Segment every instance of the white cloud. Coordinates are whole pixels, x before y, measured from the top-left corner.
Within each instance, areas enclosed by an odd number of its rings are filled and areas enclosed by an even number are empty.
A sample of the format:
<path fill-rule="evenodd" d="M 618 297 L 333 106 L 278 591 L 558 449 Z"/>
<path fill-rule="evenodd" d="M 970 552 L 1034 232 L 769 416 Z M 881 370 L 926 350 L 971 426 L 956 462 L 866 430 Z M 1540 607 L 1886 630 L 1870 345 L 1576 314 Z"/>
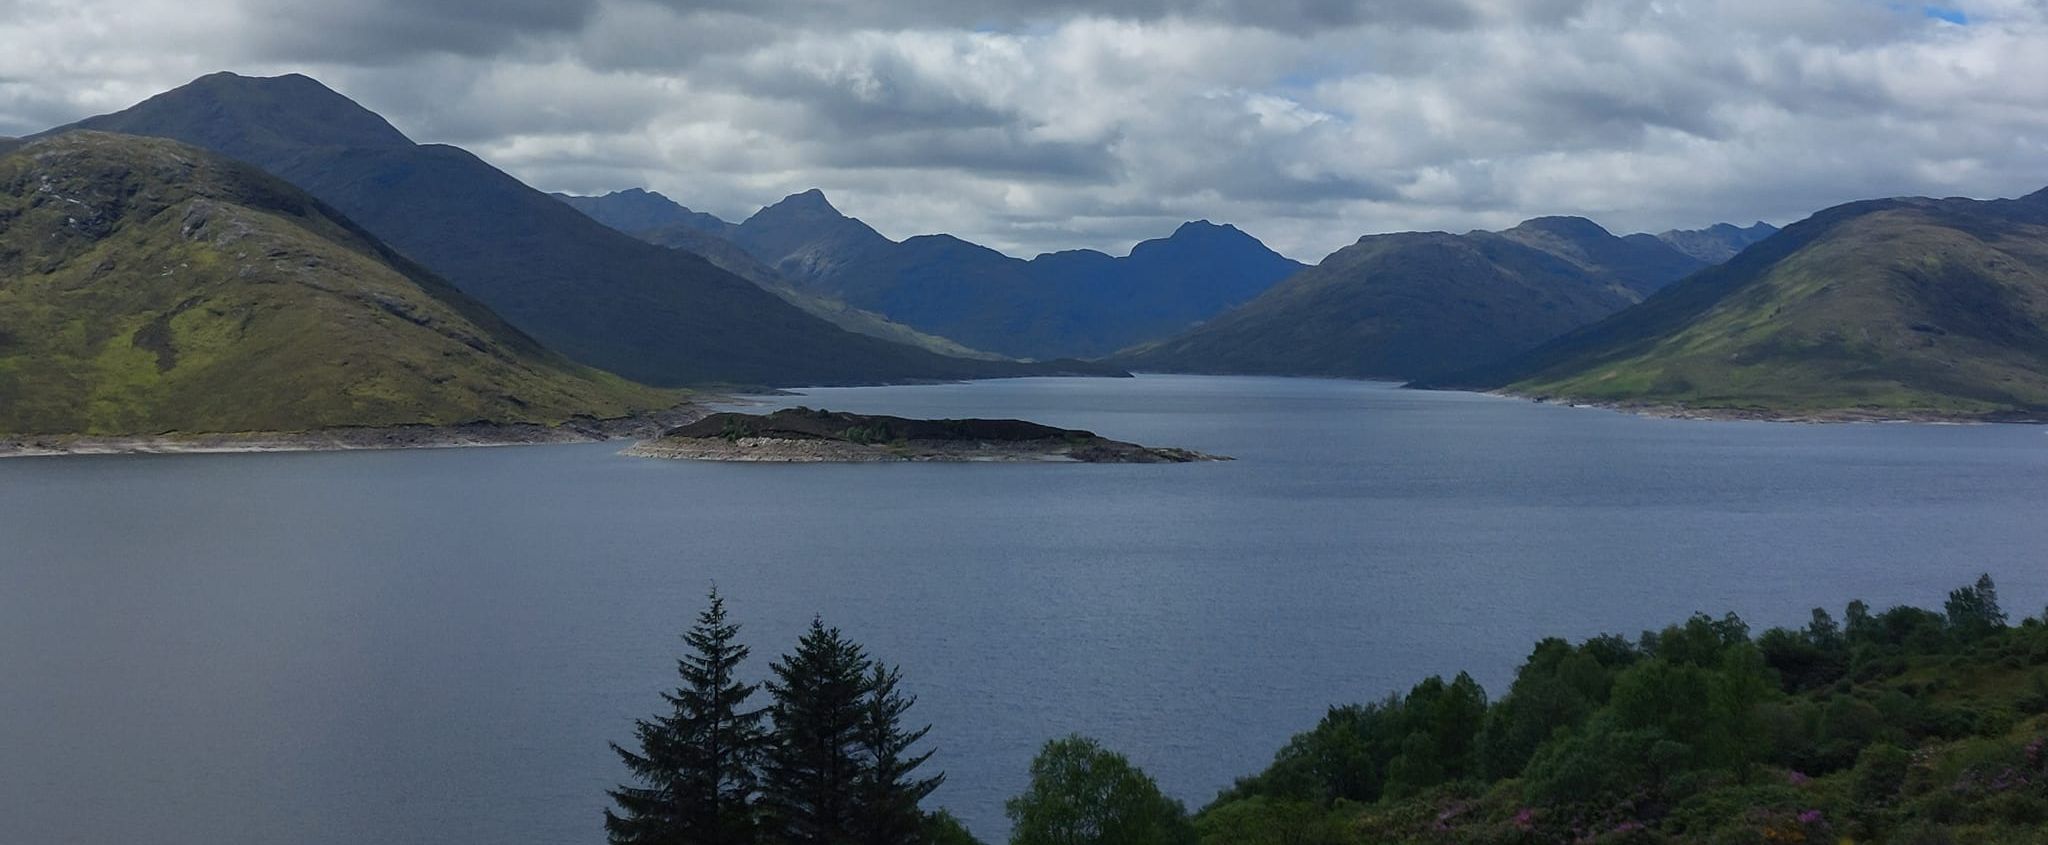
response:
<path fill-rule="evenodd" d="M 1499 227 L 1536 214 L 1586 214 L 1619 231 L 1794 218 L 1838 201 L 1905 193 L 2016 196 L 2048 182 L 2048 2 L 1975 0 L 1948 4 L 1969 22 L 1961 26 L 1880 0 L 1473 0 L 1463 3 L 1188 0 L 1121 0 L 1112 3 L 883 0 L 853 4 L 655 0 L 489 3 L 478 0 L 378 0 L 367 5 L 245 0 L 0 0 L 0 134 L 30 131 L 118 107 L 207 71 L 308 72 L 385 114 L 420 141 L 461 143 L 545 190 L 599 191 L 642 184 L 728 218 L 805 187 L 824 187 L 838 205 L 895 237 L 944 230 L 1016 253 L 1080 246 L 1120 249 L 1196 216 L 1232 222 L 1309 261 L 1374 230 Z"/>

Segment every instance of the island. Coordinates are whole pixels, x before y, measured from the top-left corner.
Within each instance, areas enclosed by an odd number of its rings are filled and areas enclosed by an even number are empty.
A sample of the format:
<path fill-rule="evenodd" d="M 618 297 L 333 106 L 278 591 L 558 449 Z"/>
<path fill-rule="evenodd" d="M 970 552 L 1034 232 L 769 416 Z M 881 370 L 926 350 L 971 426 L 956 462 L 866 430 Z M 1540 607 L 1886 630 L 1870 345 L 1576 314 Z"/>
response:
<path fill-rule="evenodd" d="M 799 407 L 761 415 L 729 412 L 713 414 L 626 449 L 626 454 L 656 458 L 762 462 L 1004 462 L 1183 463 L 1229 459 L 1184 449 L 1147 447 L 1102 437 L 1088 431 L 1058 428 L 1020 420 L 953 419 L 927 420 L 865 415 Z"/>

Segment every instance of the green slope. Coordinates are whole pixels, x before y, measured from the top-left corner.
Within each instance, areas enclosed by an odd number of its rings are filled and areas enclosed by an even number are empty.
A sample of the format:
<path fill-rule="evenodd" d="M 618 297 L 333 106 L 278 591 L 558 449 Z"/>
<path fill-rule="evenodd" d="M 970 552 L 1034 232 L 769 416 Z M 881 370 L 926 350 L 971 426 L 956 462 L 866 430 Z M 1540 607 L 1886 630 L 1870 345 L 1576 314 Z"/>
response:
<path fill-rule="evenodd" d="M 0 156 L 0 432 L 12 434 L 139 434 L 307 430 L 330 427 L 478 421 L 556 423 L 578 415 L 614 417 L 673 404 L 677 397 L 575 365 L 556 356 L 301 191 L 260 171 L 174 142 L 80 131 L 41 141 Z"/>
<path fill-rule="evenodd" d="M 75 127 L 171 138 L 253 164 L 304 189 L 559 352 L 582 362 L 652 384 L 816 385 L 1049 374 L 1086 367 L 1056 368 L 950 358 L 842 330 L 689 253 L 653 246 L 605 226 L 457 147 L 415 144 L 376 114 L 304 75 L 252 78 L 223 73 L 210 75 L 120 112 L 87 119 Z"/>
<path fill-rule="evenodd" d="M 1112 360 L 1131 369 L 1187 372 L 1372 377 L 1406 379 L 1440 375 L 1503 359 L 1619 310 L 1701 265 L 1666 246 L 1626 242 L 1579 218 L 1540 218 L 1503 233 L 1403 233 L 1367 236 L 1240 307 L 1176 337 L 1130 351 Z"/>
<path fill-rule="evenodd" d="M 2039 417 L 2048 412 L 2048 190 L 2022 200 L 1898 199 L 1857 203 L 1826 210 L 1746 250 L 1729 263 L 1694 277 L 1636 307 L 1498 367 L 1446 379 L 1442 385 L 1487 388 L 1567 400 L 1779 415 Z"/>

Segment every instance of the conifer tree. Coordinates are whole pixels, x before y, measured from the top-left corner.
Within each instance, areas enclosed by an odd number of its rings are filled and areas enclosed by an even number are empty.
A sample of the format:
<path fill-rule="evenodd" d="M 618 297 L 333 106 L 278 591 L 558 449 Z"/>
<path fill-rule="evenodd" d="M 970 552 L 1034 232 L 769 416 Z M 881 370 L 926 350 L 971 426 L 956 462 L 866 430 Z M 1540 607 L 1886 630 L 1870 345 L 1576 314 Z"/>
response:
<path fill-rule="evenodd" d="M 1950 628 L 1966 640 L 1973 640 L 2007 626 L 2007 616 L 1999 604 L 1996 586 L 1987 572 L 1979 577 L 1973 586 L 1952 591 L 1945 607 Z"/>
<path fill-rule="evenodd" d="M 925 840 L 926 820 L 918 804 L 944 781 L 943 773 L 926 778 L 915 778 L 913 773 L 929 759 L 932 753 L 912 754 L 912 747 L 930 731 L 930 725 L 906 732 L 903 717 L 916 699 L 900 691 L 900 669 L 873 665 L 866 679 L 866 692 L 858 738 L 865 768 L 856 787 L 856 824 L 862 845 L 909 845 Z"/>
<path fill-rule="evenodd" d="M 856 789 L 865 768 L 859 743 L 869 661 L 860 647 L 816 619 L 793 651 L 771 666 L 774 677 L 768 685 L 773 701 L 771 708 L 775 734 L 763 766 L 763 798 L 772 832 L 769 840 L 788 845 L 852 845 L 859 840 L 856 818 Z"/>
<path fill-rule="evenodd" d="M 664 696 L 673 709 L 669 714 L 637 723 L 638 752 L 612 744 L 640 786 L 621 786 L 610 793 L 621 812 L 605 811 L 605 824 L 610 843 L 638 845 L 739 845 L 755 841 L 756 767 L 766 739 L 762 724 L 766 711 L 745 706 L 759 686 L 742 683 L 735 674 L 750 650 L 737 641 L 738 626 L 728 621 L 723 599 L 713 588 L 707 608 L 683 638 L 691 651 L 677 663 L 682 685 Z"/>

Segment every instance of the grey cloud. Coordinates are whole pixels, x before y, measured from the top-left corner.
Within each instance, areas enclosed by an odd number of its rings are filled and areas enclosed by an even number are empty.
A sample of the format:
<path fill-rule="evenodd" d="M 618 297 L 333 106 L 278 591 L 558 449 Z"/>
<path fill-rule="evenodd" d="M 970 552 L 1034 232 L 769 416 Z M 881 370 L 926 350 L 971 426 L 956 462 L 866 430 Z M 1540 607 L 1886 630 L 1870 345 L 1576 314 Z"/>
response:
<path fill-rule="evenodd" d="M 1310 32 L 1327 28 L 1379 24 L 1460 29 L 1478 22 L 1479 14 L 1465 0 L 1155 0 L 1040 0 L 1026 4 L 1004 0 L 889 0 L 885 2 L 816 3 L 811 0 L 656 0 L 682 12 L 712 11 L 744 14 L 775 20 L 825 21 L 832 25 L 888 28 L 945 26 L 975 28 L 1015 27 L 1082 16 L 1144 21 L 1179 18 L 1252 26 L 1288 32 Z"/>
<path fill-rule="evenodd" d="M 310 73 L 386 115 L 420 141 L 460 143 L 541 188 L 588 192 L 643 185 L 705 210 L 736 217 L 792 191 L 822 185 L 847 209 L 894 236 L 944 230 L 1025 255 L 1079 245 L 1116 251 L 1194 216 L 1234 223 L 1309 261 L 1372 230 L 1493 228 L 1541 213 L 1585 214 L 1618 231 L 1793 218 L 1837 201 L 1897 193 L 2020 195 L 2048 182 L 2048 106 L 2048 9 L 2030 0 L 1984 0 L 1966 28 L 1929 21 L 1914 7 L 1858 0 L 1462 0 L 1458 2 L 1255 0 L 750 0 L 125 0 L 0 0 L 0 135 L 25 133 L 119 107 L 209 70 Z"/>
<path fill-rule="evenodd" d="M 583 29 L 596 14 L 598 0 L 268 0 L 242 0 L 251 19 L 263 21 L 254 50 L 256 57 L 273 60 L 330 62 L 342 64 L 371 64 L 419 54 L 446 53 L 469 56 L 493 56 L 531 39 L 572 34 Z"/>
<path fill-rule="evenodd" d="M 865 135 L 817 145 L 816 160 L 829 167 L 855 169 L 869 168 L 914 170 L 953 169 L 991 176 L 1013 177 L 1060 182 L 1083 182 L 1099 184 L 1116 176 L 1120 165 L 1100 144 L 1034 141 L 1013 130 L 1000 127 L 984 127 L 958 131 L 916 131 Z"/>

